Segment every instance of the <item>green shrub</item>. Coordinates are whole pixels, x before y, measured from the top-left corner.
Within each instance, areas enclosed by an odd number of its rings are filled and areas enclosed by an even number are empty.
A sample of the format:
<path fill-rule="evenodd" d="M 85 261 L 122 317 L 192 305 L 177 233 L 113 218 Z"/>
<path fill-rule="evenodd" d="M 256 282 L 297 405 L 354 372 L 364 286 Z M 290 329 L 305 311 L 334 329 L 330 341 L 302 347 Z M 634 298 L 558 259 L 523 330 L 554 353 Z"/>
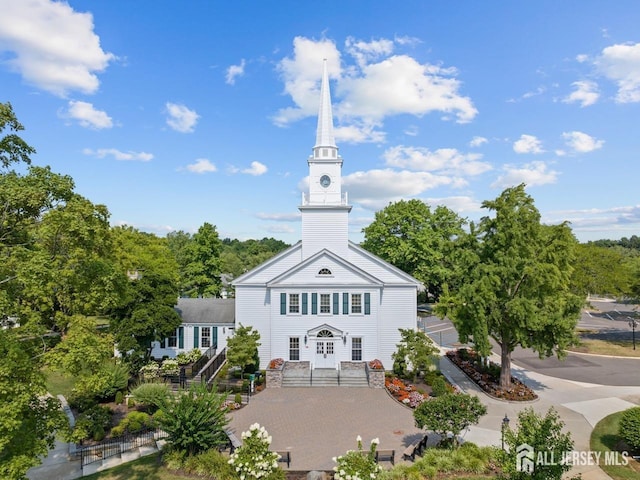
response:
<path fill-rule="evenodd" d="M 125 434 L 125 426 L 121 424 L 114 426 L 111 430 L 111 436 L 114 437 L 119 437 Z"/>
<path fill-rule="evenodd" d="M 446 381 L 441 377 L 436 377 L 431 384 L 432 390 L 431 394 L 434 396 L 438 397 L 444 395 L 448 393 L 446 386 Z"/>
<path fill-rule="evenodd" d="M 632 449 L 640 449 L 640 407 L 633 407 L 623 412 L 619 426 L 619 434 Z"/>
<path fill-rule="evenodd" d="M 163 455 L 163 462 L 168 469 L 177 471 L 181 471 L 189 475 L 193 475 L 220 480 L 236 480 L 235 470 L 228 462 L 228 458 L 215 449 L 208 450 L 196 455 L 189 455 L 184 451 L 175 449 L 171 449 Z M 270 477 L 269 480 L 277 480 Z"/>
<path fill-rule="evenodd" d="M 234 397 L 234 402 L 238 404 L 241 404 L 242 402 L 242 395 L 240 393 L 236 393 Z"/>
<path fill-rule="evenodd" d="M 129 370 L 127 366 L 121 363 L 113 363 L 109 362 L 104 364 L 97 373 L 82 377 L 77 381 L 73 390 L 73 394 L 82 397 L 104 399 L 113 399 L 118 391 L 127 389 L 129 378 Z"/>
<path fill-rule="evenodd" d="M 131 391 L 132 398 L 138 403 L 141 404 L 151 411 L 154 412 L 166 402 L 170 394 L 170 390 L 168 385 L 164 383 L 142 383 Z"/>
<path fill-rule="evenodd" d="M 118 406 L 119 405 L 123 403 L 123 393 L 122 391 L 118 391 L 116 394 L 115 398 L 115 402 Z"/>
<path fill-rule="evenodd" d="M 79 415 L 74 428 L 69 438 L 70 441 L 77 442 L 90 438 L 97 438 L 102 439 L 105 435 L 105 431 L 111 426 L 112 412 L 110 408 L 105 406 L 95 405 Z"/>
<path fill-rule="evenodd" d="M 179 373 L 179 365 L 177 360 L 171 359 L 165 359 L 162 363 L 160 370 L 162 375 L 173 376 L 177 376 Z"/>
<path fill-rule="evenodd" d="M 160 373 L 160 367 L 156 361 L 147 364 L 141 367 L 139 371 L 140 375 L 146 380 L 151 380 L 159 377 Z"/>

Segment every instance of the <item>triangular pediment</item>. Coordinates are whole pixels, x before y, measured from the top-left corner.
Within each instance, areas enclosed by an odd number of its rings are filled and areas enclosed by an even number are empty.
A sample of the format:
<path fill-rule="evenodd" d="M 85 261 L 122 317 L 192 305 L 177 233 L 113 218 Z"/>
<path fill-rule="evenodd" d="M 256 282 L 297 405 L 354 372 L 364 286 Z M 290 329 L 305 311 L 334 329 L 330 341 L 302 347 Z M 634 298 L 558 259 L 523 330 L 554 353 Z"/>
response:
<path fill-rule="evenodd" d="M 343 285 L 382 286 L 383 282 L 374 276 L 332 252 L 324 249 L 267 282 L 267 287 L 271 287 L 295 285 L 325 285 L 330 286 Z"/>
<path fill-rule="evenodd" d="M 311 329 L 307 331 L 307 335 L 312 338 L 320 337 L 329 338 L 339 338 L 343 337 L 343 331 L 325 323 Z"/>

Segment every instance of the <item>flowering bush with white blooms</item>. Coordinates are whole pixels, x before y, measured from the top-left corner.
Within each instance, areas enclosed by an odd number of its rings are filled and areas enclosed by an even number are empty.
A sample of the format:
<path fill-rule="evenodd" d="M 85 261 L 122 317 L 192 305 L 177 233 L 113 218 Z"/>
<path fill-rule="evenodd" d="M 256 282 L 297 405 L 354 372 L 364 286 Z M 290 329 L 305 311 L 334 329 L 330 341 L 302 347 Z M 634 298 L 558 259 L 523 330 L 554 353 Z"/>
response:
<path fill-rule="evenodd" d="M 358 434 L 357 441 L 358 450 L 349 450 L 346 454 L 333 459 L 337 464 L 334 468 L 334 478 L 337 480 L 365 480 L 376 479 L 382 470 L 382 467 L 375 462 L 375 453 L 379 442 L 379 438 L 374 438 L 371 442 L 370 447 L 368 452 L 363 451 L 362 444 L 362 439 Z"/>
<path fill-rule="evenodd" d="M 250 427 L 248 431 L 241 433 L 243 444 L 230 457 L 229 462 L 235 469 L 241 480 L 257 479 L 270 477 L 279 469 L 278 464 L 278 454 L 268 450 L 272 439 L 268 434 L 264 427 L 255 422 Z"/>

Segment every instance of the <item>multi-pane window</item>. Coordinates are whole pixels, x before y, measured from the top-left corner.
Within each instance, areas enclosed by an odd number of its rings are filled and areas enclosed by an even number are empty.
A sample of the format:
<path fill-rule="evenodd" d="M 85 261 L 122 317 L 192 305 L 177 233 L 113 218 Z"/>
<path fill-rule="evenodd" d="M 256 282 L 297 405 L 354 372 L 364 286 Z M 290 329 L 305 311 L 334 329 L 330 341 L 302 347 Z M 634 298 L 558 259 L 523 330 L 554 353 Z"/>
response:
<path fill-rule="evenodd" d="M 167 338 L 167 347 L 177 347 L 177 331 L 173 331 Z"/>
<path fill-rule="evenodd" d="M 362 361 L 362 338 L 358 337 L 354 337 L 351 339 L 352 347 L 352 361 Z"/>
<path fill-rule="evenodd" d="M 320 294 L 320 312 L 321 314 L 326 313 L 331 313 L 331 295 L 329 294 Z"/>
<path fill-rule="evenodd" d="M 354 314 L 358 314 L 362 313 L 362 295 L 360 294 L 352 294 L 351 297 L 351 313 Z"/>
<path fill-rule="evenodd" d="M 202 327 L 201 330 L 201 347 L 207 348 L 211 347 L 211 327 Z"/>
<path fill-rule="evenodd" d="M 299 294 L 289 294 L 289 313 L 300 313 L 300 298 Z"/>
<path fill-rule="evenodd" d="M 323 269 L 319 270 L 318 275 L 330 275 L 333 273 L 327 268 L 321 268 Z"/>
<path fill-rule="evenodd" d="M 300 360 L 300 341 L 299 337 L 290 337 L 289 340 L 289 360 L 293 361 L 297 361 Z"/>

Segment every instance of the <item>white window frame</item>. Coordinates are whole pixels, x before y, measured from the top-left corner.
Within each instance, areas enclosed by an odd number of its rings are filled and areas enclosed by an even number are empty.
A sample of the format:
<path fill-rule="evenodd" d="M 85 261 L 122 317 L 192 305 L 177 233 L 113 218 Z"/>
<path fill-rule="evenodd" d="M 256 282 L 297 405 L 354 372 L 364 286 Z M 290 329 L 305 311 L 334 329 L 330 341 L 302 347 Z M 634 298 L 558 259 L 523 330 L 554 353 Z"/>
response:
<path fill-rule="evenodd" d="M 289 337 L 289 360 L 292 361 L 299 361 L 300 359 L 300 337 Z M 294 356 L 298 356 L 295 359 Z"/>
<path fill-rule="evenodd" d="M 176 330 L 172 332 L 172 334 L 167 337 L 167 347 L 170 348 L 177 348 L 178 344 L 178 334 L 177 330 Z"/>
<path fill-rule="evenodd" d="M 319 303 L 319 314 L 331 314 L 332 294 L 328 293 L 320 293 L 319 296 L 320 296 Z M 322 301 L 326 299 L 326 304 Z"/>
<path fill-rule="evenodd" d="M 298 293 L 289 293 L 288 296 L 289 303 L 288 308 L 288 313 L 291 314 L 300 314 L 301 309 L 300 300 L 300 294 Z"/>
<path fill-rule="evenodd" d="M 211 342 L 212 338 L 211 333 L 211 327 L 204 327 L 204 326 L 200 328 L 201 332 L 200 334 L 201 338 L 200 347 L 205 348 L 210 348 L 211 346 Z M 206 336 L 205 332 L 207 332 Z"/>
<path fill-rule="evenodd" d="M 360 293 L 352 293 L 350 296 L 350 313 L 359 315 L 363 314 L 363 301 L 362 303 L 363 295 Z"/>
<path fill-rule="evenodd" d="M 352 337 L 351 340 L 351 360 L 354 361 L 362 361 L 363 355 L 363 338 L 361 337 Z M 359 346 L 357 349 L 354 344 L 359 342 Z M 359 353 L 359 358 L 355 358 L 357 357 L 356 353 Z"/>

